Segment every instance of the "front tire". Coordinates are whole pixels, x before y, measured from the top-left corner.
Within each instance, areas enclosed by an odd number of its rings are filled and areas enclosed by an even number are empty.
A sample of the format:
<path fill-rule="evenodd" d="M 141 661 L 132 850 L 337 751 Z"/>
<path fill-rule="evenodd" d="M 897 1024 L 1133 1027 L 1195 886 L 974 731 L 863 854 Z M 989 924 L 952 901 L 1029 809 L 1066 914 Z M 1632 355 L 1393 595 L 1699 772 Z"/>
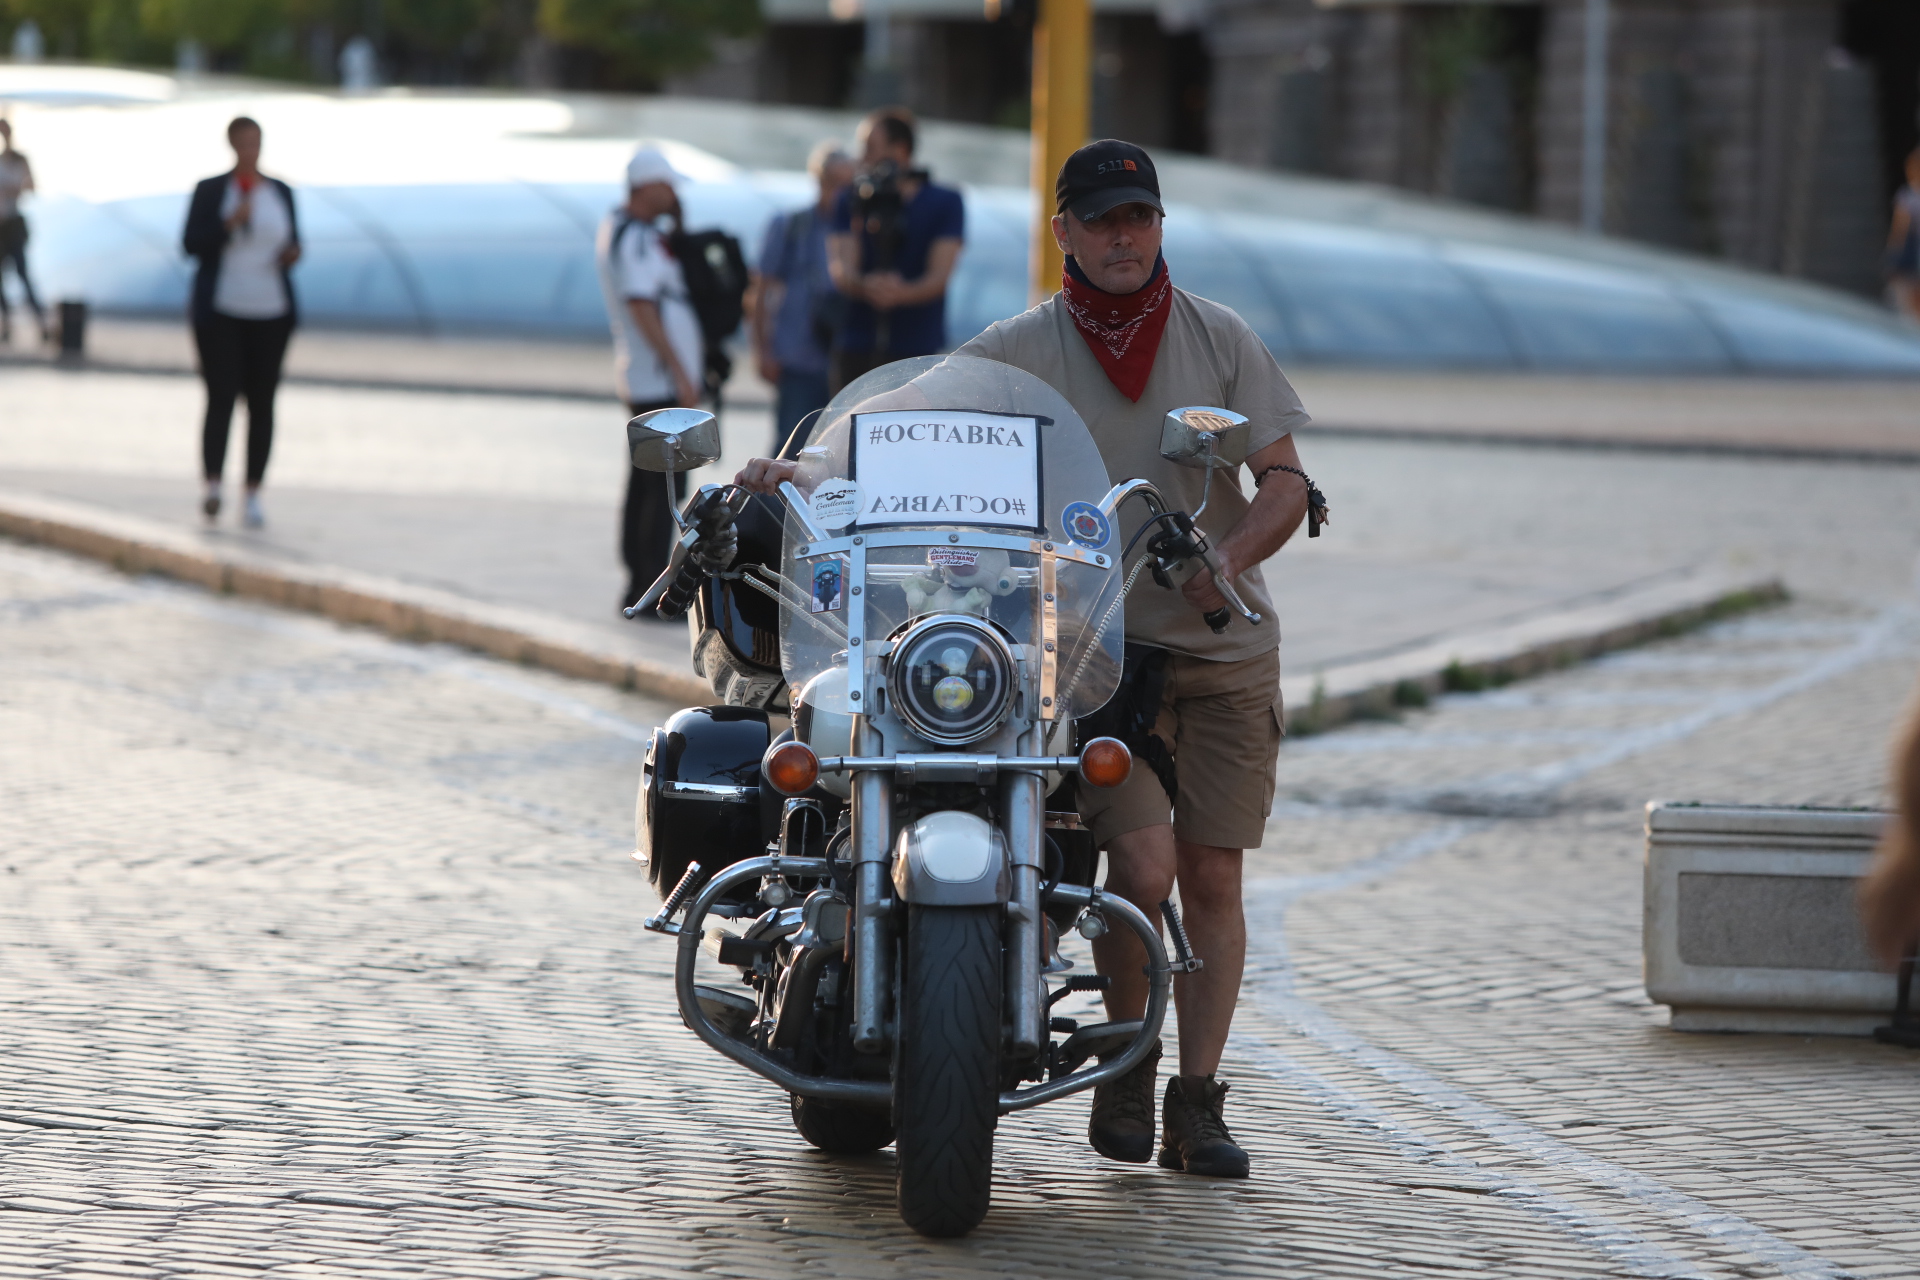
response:
<path fill-rule="evenodd" d="M 997 1123 L 1002 991 L 1001 907 L 942 907 L 911 905 L 904 949 L 904 973 L 897 1024 L 899 1040 L 894 1094 L 898 1207 L 905 1224 L 930 1238 L 966 1235 L 984 1219 L 990 1205 L 993 1133 Z"/>
<path fill-rule="evenodd" d="M 797 1131 L 813 1146 L 826 1153 L 840 1155 L 866 1154 L 880 1149 L 894 1141 L 894 1129 L 888 1113 L 855 1106 L 839 1105 L 790 1094 L 792 1120 Z"/>

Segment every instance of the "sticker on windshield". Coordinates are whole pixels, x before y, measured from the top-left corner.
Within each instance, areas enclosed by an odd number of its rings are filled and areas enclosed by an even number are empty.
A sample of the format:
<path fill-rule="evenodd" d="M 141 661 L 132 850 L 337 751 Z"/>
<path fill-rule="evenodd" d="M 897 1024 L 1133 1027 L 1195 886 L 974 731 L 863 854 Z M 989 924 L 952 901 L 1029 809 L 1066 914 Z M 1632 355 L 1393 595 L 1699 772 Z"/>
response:
<path fill-rule="evenodd" d="M 834 612 L 843 609 L 846 571 L 844 559 L 828 558 L 814 563 L 812 574 L 812 587 L 810 599 L 810 611 L 814 613 Z"/>
<path fill-rule="evenodd" d="M 856 480 L 835 480 L 824 481 L 815 490 L 810 500 L 811 511 L 818 524 L 830 531 L 836 531 L 844 528 L 859 515 L 861 508 L 862 488 Z"/>
<path fill-rule="evenodd" d="M 1039 417 L 974 410 L 916 409 L 855 414 L 849 437 L 849 469 L 862 486 L 859 528 L 898 525 L 987 525 L 1038 532 L 1041 525 Z"/>
<path fill-rule="evenodd" d="M 1091 550 L 1098 550 L 1106 546 L 1111 536 L 1110 524 L 1103 512 L 1093 504 L 1082 500 L 1067 504 L 1062 513 L 1062 527 L 1067 537 L 1076 544 Z"/>
<path fill-rule="evenodd" d="M 979 561 L 979 554 L 977 550 L 959 547 L 943 547 L 938 546 L 929 548 L 926 555 L 927 563 L 932 566 L 976 566 Z"/>

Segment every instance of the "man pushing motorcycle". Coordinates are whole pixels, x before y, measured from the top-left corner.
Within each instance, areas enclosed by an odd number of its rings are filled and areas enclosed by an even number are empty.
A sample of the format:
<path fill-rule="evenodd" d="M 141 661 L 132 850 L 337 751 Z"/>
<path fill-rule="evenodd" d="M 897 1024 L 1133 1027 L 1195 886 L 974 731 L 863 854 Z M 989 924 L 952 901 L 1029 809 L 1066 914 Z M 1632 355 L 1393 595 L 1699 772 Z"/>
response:
<path fill-rule="evenodd" d="M 1310 419 L 1266 346 L 1234 311 L 1172 286 L 1161 251 L 1163 212 L 1155 167 L 1143 148 L 1107 139 L 1075 151 L 1058 174 L 1053 232 L 1065 256 L 1061 291 L 1020 316 L 997 323 L 955 353 L 1003 362 L 1033 374 L 1060 392 L 1086 421 L 1111 476 L 1151 480 L 1172 507 L 1196 513 L 1217 562 L 1263 625 L 1235 622 L 1216 634 L 1202 619 L 1227 603 L 1204 568 L 1175 593 L 1142 583 L 1126 600 L 1127 663 L 1120 690 L 1098 719 L 1120 732 L 1144 764 L 1118 789 L 1078 788 L 1079 814 L 1109 858 L 1107 887 L 1152 917 L 1177 884 L 1199 969 L 1175 979 L 1180 1071 L 1169 1081 L 1160 1110 L 1160 1165 L 1215 1177 L 1247 1177 L 1248 1160 L 1223 1121 L 1226 1086 L 1215 1079 L 1239 993 L 1247 938 L 1241 897 L 1243 851 L 1261 845 L 1273 797 L 1282 718 L 1279 690 L 1279 631 L 1259 566 L 1300 527 L 1313 492 L 1290 433 Z M 1187 405 L 1224 407 L 1252 420 L 1245 466 L 1254 480 L 1250 497 L 1236 474 L 1177 466 L 1158 451 L 1166 414 Z M 1110 1159 L 1140 1164 L 1154 1155 L 1157 1047 L 1137 1068 L 1095 1091 L 1089 1142 Z M 1104 997 L 1112 1020 L 1142 1018 L 1148 994 L 1140 941 L 1116 929 L 1094 940 L 1096 967 L 1112 981 Z M 738 476 L 740 485 L 765 494 L 794 473 L 791 461 L 755 459 Z"/>

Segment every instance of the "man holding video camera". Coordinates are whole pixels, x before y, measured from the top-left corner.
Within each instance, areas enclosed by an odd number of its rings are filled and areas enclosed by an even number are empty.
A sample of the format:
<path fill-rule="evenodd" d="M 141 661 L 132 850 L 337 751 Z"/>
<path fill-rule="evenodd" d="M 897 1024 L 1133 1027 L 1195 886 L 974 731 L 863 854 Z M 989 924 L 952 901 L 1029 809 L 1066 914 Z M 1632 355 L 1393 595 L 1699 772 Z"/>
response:
<path fill-rule="evenodd" d="M 901 107 L 872 112 L 862 123 L 857 139 L 862 170 L 836 206 L 829 244 L 829 270 L 834 287 L 847 301 L 833 345 L 830 379 L 835 392 L 865 372 L 898 359 L 937 353 L 946 347 L 945 293 L 964 241 L 964 207 L 958 191 L 932 183 L 926 170 L 914 168 L 915 128 L 911 114 Z"/>

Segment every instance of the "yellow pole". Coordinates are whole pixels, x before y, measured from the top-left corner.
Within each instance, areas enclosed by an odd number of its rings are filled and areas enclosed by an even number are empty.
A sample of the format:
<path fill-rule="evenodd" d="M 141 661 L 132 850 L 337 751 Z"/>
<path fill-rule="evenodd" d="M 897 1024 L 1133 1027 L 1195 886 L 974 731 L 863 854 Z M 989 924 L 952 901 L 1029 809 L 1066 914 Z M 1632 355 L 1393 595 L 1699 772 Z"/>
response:
<path fill-rule="evenodd" d="M 1057 292 L 1063 259 L 1049 226 L 1054 212 L 1054 185 L 1059 168 L 1072 152 L 1087 142 L 1090 128 L 1090 48 L 1092 41 L 1091 0 L 1040 0 L 1034 32 L 1032 86 L 1032 159 L 1036 217 L 1032 241 L 1030 295 L 1035 304 Z"/>

